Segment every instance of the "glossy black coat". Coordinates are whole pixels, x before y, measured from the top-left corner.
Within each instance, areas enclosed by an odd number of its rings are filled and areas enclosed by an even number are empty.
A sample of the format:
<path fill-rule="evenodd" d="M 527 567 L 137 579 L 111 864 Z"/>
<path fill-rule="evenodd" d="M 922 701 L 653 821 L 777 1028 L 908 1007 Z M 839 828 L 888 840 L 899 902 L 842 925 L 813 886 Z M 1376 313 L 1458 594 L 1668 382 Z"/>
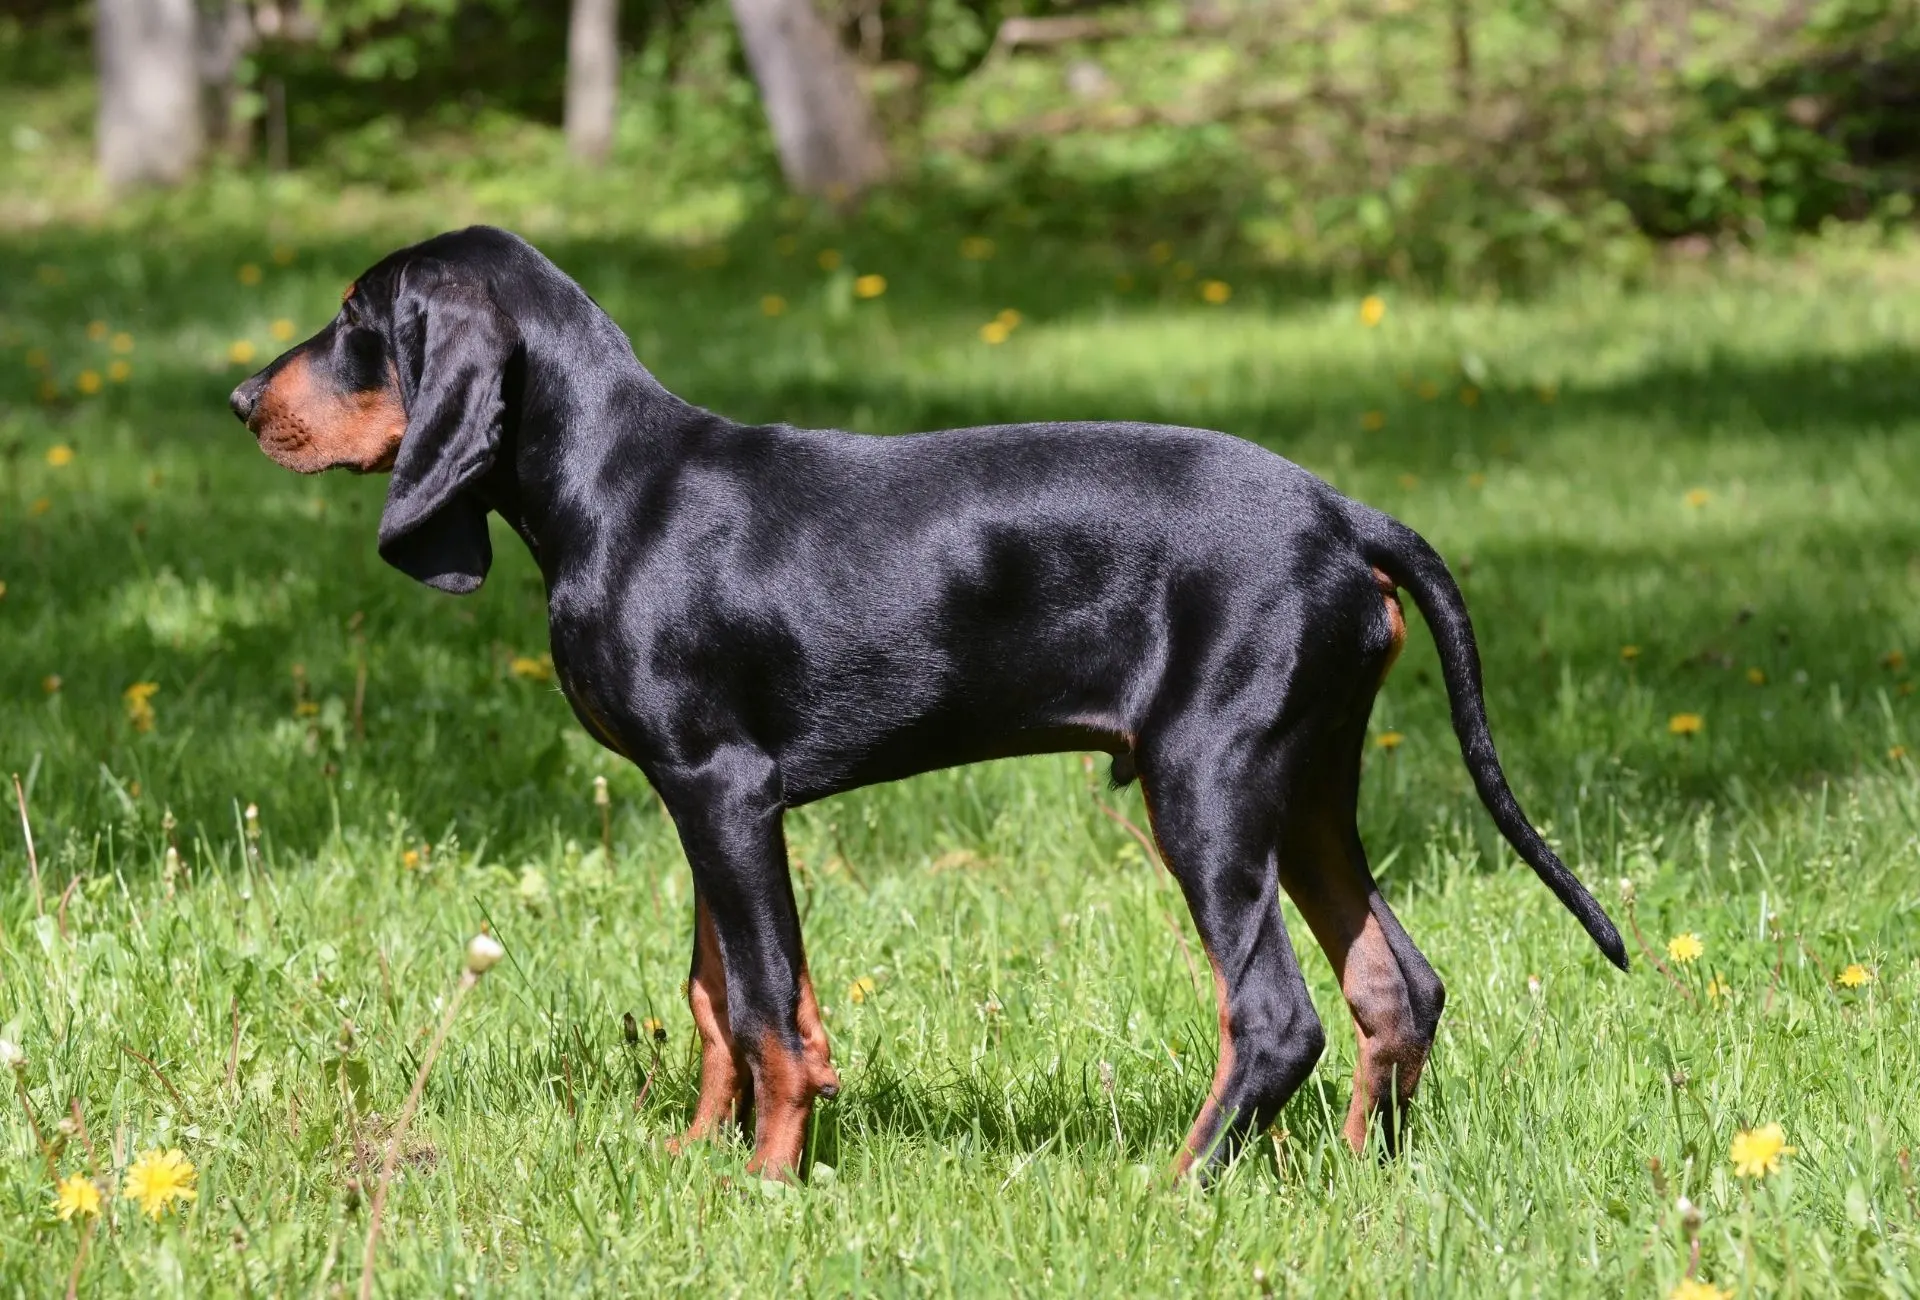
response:
<path fill-rule="evenodd" d="M 1368 931 L 1390 956 L 1377 1001 L 1423 1060 L 1442 997 L 1438 981 L 1377 897 L 1351 826 L 1367 712 L 1402 635 L 1393 586 L 1409 589 L 1436 635 L 1464 757 L 1499 828 L 1617 963 L 1625 964 L 1618 933 L 1519 812 L 1488 738 L 1471 626 L 1446 566 L 1414 533 L 1278 456 L 1220 432 L 1116 422 L 1013 425 L 891 437 L 733 422 L 674 397 L 639 363 L 623 333 L 580 287 L 529 245 L 506 232 L 476 227 L 393 254 L 360 279 L 341 318 L 303 346 L 314 357 L 364 354 L 343 342 L 371 330 L 385 340 L 407 415 L 380 534 L 381 554 L 410 575 L 449 592 L 477 589 L 490 563 L 486 513 L 497 512 L 529 546 L 545 579 L 557 676 L 583 725 L 646 772 L 676 820 L 723 959 L 732 1037 L 761 1086 L 764 1051 L 796 1050 L 804 960 L 779 824 L 784 809 L 863 785 L 981 759 L 1066 749 L 1114 754 L 1116 780 L 1144 779 L 1161 848 L 1186 894 L 1221 988 L 1223 1070 L 1188 1147 L 1192 1157 L 1217 1156 L 1274 1112 L 1310 1069 L 1323 1041 L 1276 907 L 1279 883 L 1313 904 L 1316 930 L 1343 971 Z M 284 357 L 235 394 L 235 409 L 250 408 Z M 1368 990 L 1348 991 L 1363 1022 Z"/>

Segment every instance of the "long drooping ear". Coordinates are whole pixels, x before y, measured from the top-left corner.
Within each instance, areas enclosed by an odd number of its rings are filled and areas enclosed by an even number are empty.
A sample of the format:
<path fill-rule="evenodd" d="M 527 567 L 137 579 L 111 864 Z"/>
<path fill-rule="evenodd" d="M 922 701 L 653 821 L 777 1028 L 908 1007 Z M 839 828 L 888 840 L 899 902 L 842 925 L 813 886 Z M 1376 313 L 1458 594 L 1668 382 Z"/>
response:
<path fill-rule="evenodd" d="M 426 297 L 415 334 L 419 351 L 406 428 L 396 457 L 378 535 L 378 551 L 387 562 L 425 584 L 452 594 L 469 594 L 481 585 L 492 561 L 485 506 L 472 492 L 473 484 L 492 467 L 502 438 L 503 384 L 506 368 L 520 345 L 519 331 L 481 287 L 441 284 Z"/>

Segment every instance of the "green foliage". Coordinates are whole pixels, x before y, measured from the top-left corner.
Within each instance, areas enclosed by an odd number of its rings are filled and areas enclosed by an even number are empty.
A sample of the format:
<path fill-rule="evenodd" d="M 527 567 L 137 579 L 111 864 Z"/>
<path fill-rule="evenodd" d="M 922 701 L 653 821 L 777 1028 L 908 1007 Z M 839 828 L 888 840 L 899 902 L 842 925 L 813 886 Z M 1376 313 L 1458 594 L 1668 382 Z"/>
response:
<path fill-rule="evenodd" d="M 1838 220 L 1881 226 L 1905 222 L 1920 184 L 1920 0 L 1739 0 L 1620 5 L 1613 0 L 1461 0 L 1445 5 L 1389 0 L 1224 0 L 1205 6 L 1117 3 L 1088 8 L 999 0 L 850 0 L 826 5 L 861 58 L 899 162 L 896 200 L 942 213 L 1025 215 L 1063 234 L 1128 238 L 1176 229 L 1312 276 L 1356 283 L 1382 278 L 1453 290 L 1539 286 L 1575 266 L 1626 279 L 1644 273 L 1660 241 L 1760 244 Z M 252 167 L 264 156 L 268 88 L 285 95 L 289 158 L 323 191 L 342 183 L 424 193 L 441 186 L 534 189 L 559 202 L 573 187 L 558 139 L 567 7 L 492 0 L 325 0 L 240 60 L 231 112 L 256 125 L 234 146 Z M 769 135 L 725 0 L 629 1 L 621 17 L 627 62 L 615 157 L 600 187 L 672 192 L 675 206 L 702 210 L 712 234 L 778 190 Z M 0 30 L 0 62 L 28 85 L 85 69 L 85 24 L 60 9 Z M 1003 21 L 1039 17 L 1083 23 L 1077 40 L 996 45 Z"/>
<path fill-rule="evenodd" d="M 1910 215 L 1920 167 L 1920 132 L 1914 128 L 1915 86 L 1920 86 L 1920 9 L 1902 0 L 1827 0 L 1790 42 L 1788 53 L 1762 64 L 1701 70 L 1679 105 L 1677 121 L 1641 166 L 1630 196 L 1641 225 L 1658 235 L 1812 229 L 1827 220 L 1902 219 Z"/>

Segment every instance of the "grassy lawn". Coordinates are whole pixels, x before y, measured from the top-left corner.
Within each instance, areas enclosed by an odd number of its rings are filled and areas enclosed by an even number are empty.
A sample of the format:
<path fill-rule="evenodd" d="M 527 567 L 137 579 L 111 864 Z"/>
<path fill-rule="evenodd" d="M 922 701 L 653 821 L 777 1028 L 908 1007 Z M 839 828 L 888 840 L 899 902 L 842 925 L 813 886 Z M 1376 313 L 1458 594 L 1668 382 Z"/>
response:
<path fill-rule="evenodd" d="M 311 226 L 265 205 L 229 222 L 182 204 L 121 224 L 47 224 L 0 238 L 0 769 L 28 782 L 45 916 L 12 828 L 0 840 L 0 1033 L 28 1055 L 19 1082 L 46 1133 L 76 1098 L 101 1171 L 176 1146 L 198 1167 L 198 1199 L 152 1222 L 124 1198 L 91 1239 L 83 1290 L 91 1294 L 311 1296 L 353 1290 L 379 1156 L 472 933 L 488 923 L 510 954 L 465 1003 L 408 1139 L 378 1270 L 381 1295 L 1082 1293 L 1667 1297 L 1690 1266 L 1680 1195 L 1699 1206 L 1697 1275 L 1741 1296 L 1920 1293 L 1920 1192 L 1907 1153 L 1920 1135 L 1920 502 L 1920 257 L 1829 246 L 1799 260 L 1670 272 L 1634 293 L 1571 285 L 1535 302 L 1425 303 L 1388 294 L 1383 319 L 1188 246 L 1082 248 L 1007 229 L 753 225 L 728 244 L 690 250 L 579 230 L 540 242 L 610 310 L 669 387 L 733 415 L 886 431 L 1017 418 L 1124 417 L 1216 426 L 1261 441 L 1422 530 L 1461 573 L 1483 643 L 1494 729 L 1521 800 L 1604 902 L 1654 948 L 1696 934 L 1698 960 L 1618 975 L 1494 835 L 1459 762 L 1430 644 L 1420 623 L 1376 710 L 1361 829 L 1391 902 L 1450 988 L 1448 1008 L 1404 1159 L 1353 1159 L 1339 1139 L 1354 1041 L 1329 969 L 1288 913 L 1332 1046 L 1266 1140 L 1206 1194 L 1161 1177 L 1212 1076 L 1215 1013 L 1176 889 L 1097 806 L 1077 756 L 992 764 L 852 794 L 788 818 L 812 964 L 846 1088 L 819 1111 L 806 1187 L 759 1185 L 738 1143 L 668 1157 L 694 1100 L 695 1036 L 683 1003 L 692 898 L 672 832 L 645 782 L 583 736 L 547 675 L 538 573 L 503 528 L 486 589 L 460 602 L 415 586 L 374 555 L 382 482 L 280 472 L 225 411 L 225 393 L 250 366 L 325 321 L 352 274 L 446 218 L 396 210 Z M 19 1103 L 0 1118 L 0 1292 L 58 1295 L 76 1257 Z M 1738 1131 L 1777 1122 L 1794 1150 L 1767 1179 L 1738 1178 L 1728 1155 Z M 56 1161 L 62 1176 L 88 1166 L 77 1136 Z M 997 345 L 980 334 L 1006 308 L 1021 314 Z M 593 789 L 610 783 L 610 856 Z"/>

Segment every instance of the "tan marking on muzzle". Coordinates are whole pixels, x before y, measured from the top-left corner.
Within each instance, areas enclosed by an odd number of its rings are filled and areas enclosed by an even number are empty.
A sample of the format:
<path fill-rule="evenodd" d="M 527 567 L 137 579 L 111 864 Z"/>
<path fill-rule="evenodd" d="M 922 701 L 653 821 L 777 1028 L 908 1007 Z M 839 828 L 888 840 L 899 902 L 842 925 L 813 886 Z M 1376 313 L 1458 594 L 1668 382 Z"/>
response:
<path fill-rule="evenodd" d="M 395 382 L 376 390 L 340 393 L 318 382 L 305 355 L 297 355 L 273 377 L 261 397 L 255 418 L 249 423 L 265 453 L 282 466 L 305 474 L 346 466 L 364 473 L 391 469 L 406 427 L 406 416 Z"/>

